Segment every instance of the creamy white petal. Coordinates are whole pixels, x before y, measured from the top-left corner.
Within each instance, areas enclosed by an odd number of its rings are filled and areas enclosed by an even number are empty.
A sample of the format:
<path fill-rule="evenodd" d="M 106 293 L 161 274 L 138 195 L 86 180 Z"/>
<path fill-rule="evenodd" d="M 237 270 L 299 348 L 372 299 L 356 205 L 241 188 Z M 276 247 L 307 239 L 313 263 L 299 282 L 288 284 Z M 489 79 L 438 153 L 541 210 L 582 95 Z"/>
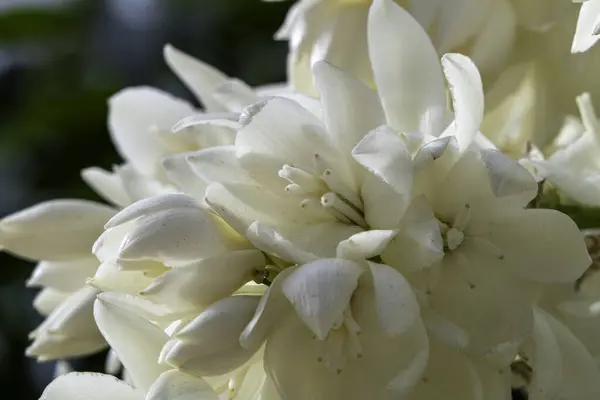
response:
<path fill-rule="evenodd" d="M 442 259 L 444 255 L 444 246 L 439 224 L 423 196 L 419 196 L 413 200 L 406 212 L 396 235 L 381 255 L 384 262 L 390 265 L 396 266 L 405 271 L 412 271 L 427 267 Z"/>
<path fill-rule="evenodd" d="M 332 327 L 348 306 L 351 297 L 358 284 L 358 279 L 364 270 L 355 262 L 341 259 L 322 259 L 301 266 L 283 282 L 283 292 L 294 307 L 300 318 L 314 333 L 320 340 L 324 340 Z"/>
<path fill-rule="evenodd" d="M 102 227 L 106 221 L 114 215 L 115 210 L 107 206 L 94 202 L 82 200 L 51 200 L 28 208 L 6 217 L 0 221 L 0 245 L 4 250 L 26 258 L 54 261 L 62 261 L 73 260 L 89 256 L 95 239 L 102 233 Z"/>
<path fill-rule="evenodd" d="M 461 149 L 467 149 L 470 145 L 480 128 L 483 119 L 484 111 L 484 99 L 483 88 L 480 75 L 476 66 L 469 58 L 459 54 L 445 54 L 442 58 L 442 66 L 452 95 L 456 129 L 455 134 Z"/>
<path fill-rule="evenodd" d="M 438 135 L 443 129 L 446 106 L 445 86 L 438 56 L 427 34 L 412 16 L 391 0 L 375 0 L 370 8 L 368 31 L 369 54 L 374 72 L 376 84 L 390 125 L 400 132 L 419 132 L 426 134 Z M 390 42 L 389 37 L 397 38 Z"/>
<path fill-rule="evenodd" d="M 93 278 L 88 281 L 88 284 L 102 291 L 116 291 L 131 294 L 135 294 L 147 286 L 152 282 L 153 278 L 145 275 L 144 271 L 124 271 L 115 262 L 102 262 Z"/>
<path fill-rule="evenodd" d="M 251 87 L 247 85 L 243 82 L 237 79 L 230 79 L 227 81 L 222 83 L 215 88 L 212 94 L 213 98 L 225 107 L 229 111 L 236 112 L 241 111 L 244 107 L 257 102 L 260 98 L 254 92 Z"/>
<path fill-rule="evenodd" d="M 188 208 L 163 211 L 143 219 L 125 237 L 119 249 L 119 257 L 126 260 L 145 259 L 159 260 L 171 265 L 189 262 L 214 256 L 224 253 L 226 249 L 223 236 L 219 230 L 218 221 L 211 215 L 198 209 Z"/>
<path fill-rule="evenodd" d="M 116 226 L 129 222 L 140 217 L 146 216 L 166 210 L 177 209 L 199 209 L 199 204 L 197 200 L 189 195 L 177 193 L 170 193 L 156 196 L 140 200 L 120 211 L 105 224 L 105 229 L 109 229 Z"/>
<path fill-rule="evenodd" d="M 285 238 L 277 232 L 259 221 L 256 221 L 251 224 L 246 233 L 246 237 L 258 248 L 283 260 L 296 263 L 306 263 L 314 261 L 319 258 L 315 255 L 301 249 L 292 242 Z"/>
<path fill-rule="evenodd" d="M 239 113 L 222 113 L 196 114 L 182 119 L 172 127 L 172 132 L 178 137 L 184 138 L 197 148 L 209 148 L 215 146 L 224 146 L 234 144 L 236 134 L 239 127 Z"/>
<path fill-rule="evenodd" d="M 64 292 L 73 292 L 83 286 L 88 278 L 93 277 L 100 263 L 96 258 L 87 258 L 79 260 L 60 262 L 42 261 L 38 263 L 32 275 L 26 283 L 28 287 L 49 287 Z"/>
<path fill-rule="evenodd" d="M 105 199 L 117 206 L 124 207 L 130 204 L 131 200 L 123 187 L 123 184 L 118 171 L 109 172 L 97 167 L 91 167 L 81 170 L 81 176 L 85 183 Z"/>
<path fill-rule="evenodd" d="M 160 160 L 170 153 L 169 149 L 165 146 L 157 132 L 161 130 L 170 131 L 171 127 L 179 120 L 194 113 L 194 109 L 187 103 L 159 90 L 146 87 L 124 89 L 109 99 L 109 128 L 113 142 L 121 156 L 132 164 L 138 171 L 149 176 L 156 176 L 160 171 Z"/>
<path fill-rule="evenodd" d="M 279 273 L 261 297 L 256 309 L 255 314 L 244 329 L 239 338 L 241 346 L 248 349 L 259 347 L 267 337 L 281 322 L 281 318 L 292 310 L 289 302 L 283 292 L 283 285 L 288 277 L 297 270 L 297 267 L 288 267 Z"/>
<path fill-rule="evenodd" d="M 518 196 L 524 206 L 537 195 L 538 189 L 538 185 L 531 173 L 517 162 L 497 150 L 491 149 L 480 149 L 481 158 L 488 171 L 492 191 L 496 197 L 501 197 Z"/>
<path fill-rule="evenodd" d="M 394 336 L 405 332 L 417 322 L 420 316 L 419 305 L 409 282 L 404 278 L 400 272 L 387 265 L 372 262 L 368 262 L 373 279 L 375 302 L 382 329 L 388 336 Z"/>
<path fill-rule="evenodd" d="M 165 157 L 161 163 L 166 176 L 169 181 L 183 192 L 198 199 L 203 199 L 205 194 L 208 183 L 203 180 L 192 171 L 187 161 L 187 157 L 192 153 L 181 153 L 176 155 Z"/>
<path fill-rule="evenodd" d="M 434 42 L 437 48 L 440 53 L 445 53 L 459 47 L 480 32 L 491 11 L 490 7 L 494 2 L 490 0 L 455 0 L 451 2 L 437 1 L 433 1 L 429 0 L 428 3 L 437 3 L 439 8 L 438 26 L 434 29 Z"/>
<path fill-rule="evenodd" d="M 163 156 L 156 160 L 156 176 L 150 176 L 143 174 L 140 172 L 130 164 L 126 164 L 118 170 L 125 191 L 132 202 L 148 197 L 151 197 L 159 194 L 175 192 L 175 188 L 163 181 L 167 179 L 163 175 L 165 172 L 162 167 Z M 161 179 L 160 181 L 156 179 L 157 177 Z"/>
<path fill-rule="evenodd" d="M 600 0 L 587 0 L 581 5 L 575 33 L 571 50 L 572 53 L 578 53 L 587 51 L 600 39 L 600 35 L 598 31 L 598 26 L 600 23 Z"/>
<path fill-rule="evenodd" d="M 337 258 L 346 259 L 353 259 L 361 261 L 375 257 L 381 254 L 385 248 L 398 232 L 391 230 L 370 230 L 368 231 L 360 232 L 341 242 L 337 247 L 336 252 Z"/>
<path fill-rule="evenodd" d="M 228 77 L 214 68 L 184 53 L 170 45 L 166 45 L 164 49 L 164 57 L 166 62 L 172 70 L 187 86 L 202 103 L 207 110 L 219 111 L 225 109 L 222 105 L 212 98 L 212 93 L 215 87 L 226 81 Z"/>
<path fill-rule="evenodd" d="M 205 259 L 199 262 L 187 266 L 177 267 L 166 272 L 154 280 L 148 287 L 141 291 L 140 295 L 169 306 L 175 309 L 187 310 L 197 308 L 205 307 L 216 301 L 229 295 L 238 289 L 247 282 L 253 279 L 254 275 L 265 266 L 265 258 L 259 250 L 242 250 L 228 253 L 223 255 Z"/>
<path fill-rule="evenodd" d="M 361 193 L 365 206 L 365 218 L 370 225 L 376 228 L 392 228 L 399 223 L 401 217 L 409 203 L 412 192 L 413 180 L 413 164 L 407 148 L 403 140 L 396 131 L 386 126 L 370 131 L 356 146 L 352 151 L 353 158 L 376 176 L 382 183 L 374 182 L 368 177 L 362 189 Z"/>
<path fill-rule="evenodd" d="M 372 398 L 377 399 L 397 398 L 406 393 L 417 383 L 425 366 L 428 343 L 424 328 L 420 322 L 403 334 L 390 338 L 381 331 L 374 302 L 372 290 L 359 290 L 358 295 L 353 301 L 352 312 L 356 321 L 361 328 L 359 339 L 362 349 L 362 357 L 354 358 L 349 353 L 342 368 L 330 370 L 325 365 L 326 343 L 313 338 L 312 332 L 297 318 L 292 317 L 282 321 L 279 327 L 267 342 L 265 353 L 265 369 L 283 398 L 292 400 L 311 399 L 319 400 L 330 399 L 343 399 L 356 400 Z M 405 378 L 394 379 L 403 373 Z"/>
<path fill-rule="evenodd" d="M 117 353 L 125 368 L 130 374 L 137 388 L 147 391 L 166 368 L 158 364 L 158 359 L 161 349 L 169 338 L 160 328 L 137 315 L 113 304 L 97 299 L 94 305 L 94 316 L 100 330 L 108 343 Z"/>
<path fill-rule="evenodd" d="M 547 283 L 572 282 L 581 276 L 591 263 L 582 235 L 574 222 L 566 215 L 554 210 L 538 209 L 529 209 L 507 216 L 492 223 L 489 228 L 489 240 L 500 249 L 504 255 L 507 266 L 524 279 Z"/>
<path fill-rule="evenodd" d="M 218 396 L 213 390 L 208 383 L 202 379 L 197 377 L 193 377 L 176 370 L 173 370 L 162 373 L 147 393 L 145 400 L 218 400 Z"/>
<path fill-rule="evenodd" d="M 98 294 L 98 296 L 103 302 L 120 308 L 127 312 L 130 312 L 150 321 L 159 322 L 169 322 L 178 317 L 174 315 L 174 311 L 164 304 L 158 304 L 131 294 L 116 292 L 106 292 Z"/>
<path fill-rule="evenodd" d="M 175 335 L 176 344 L 171 347 L 166 356 L 166 361 L 180 370 L 200 376 L 214 376 L 223 374 L 231 371 L 245 363 L 258 349 L 257 347 L 248 349 L 241 347 L 239 339 L 240 335 L 256 310 L 260 298 L 256 296 L 233 296 L 221 300 L 210 306 Z"/>
<path fill-rule="evenodd" d="M 40 400 L 104 400 L 108 399 L 115 400 L 144 400 L 144 394 L 143 390 L 135 389 L 113 376 L 95 373 L 87 373 L 73 372 L 59 377 L 50 383 L 41 395 Z"/>
<path fill-rule="evenodd" d="M 237 159 L 235 146 L 218 146 L 197 151 L 188 155 L 187 161 L 194 173 L 205 181 L 210 183 L 215 182 L 226 183 L 230 182 L 253 183 L 254 181 L 246 170 L 240 166 Z"/>
<path fill-rule="evenodd" d="M 33 306 L 37 312 L 38 312 L 42 315 L 47 316 L 57 307 L 72 294 L 63 292 L 50 288 L 43 288 L 36 296 L 33 302 Z"/>
<path fill-rule="evenodd" d="M 349 154 L 355 145 L 370 131 L 386 123 L 385 115 L 377 94 L 366 85 L 348 73 L 325 61 L 321 61 L 313 65 L 313 72 L 315 76 L 315 84 L 323 106 L 324 122 L 328 132 L 332 137 L 333 142 L 342 154 Z"/>

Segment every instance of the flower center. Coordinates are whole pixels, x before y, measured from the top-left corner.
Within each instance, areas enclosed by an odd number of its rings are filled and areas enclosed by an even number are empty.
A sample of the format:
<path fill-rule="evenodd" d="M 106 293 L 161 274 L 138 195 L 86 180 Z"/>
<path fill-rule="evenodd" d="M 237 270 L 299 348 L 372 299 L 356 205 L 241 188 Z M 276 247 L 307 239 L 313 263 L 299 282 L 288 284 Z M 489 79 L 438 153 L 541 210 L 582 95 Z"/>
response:
<path fill-rule="evenodd" d="M 323 342 L 321 356 L 316 360 L 325 364 L 326 368 L 337 373 L 341 373 L 345 365 L 348 355 L 357 358 L 362 358 L 362 347 L 359 338 L 361 331 L 360 327 L 353 317 L 349 307 L 348 307 L 329 332 L 326 338 Z"/>
<path fill-rule="evenodd" d="M 284 188 L 287 193 L 298 198 L 302 208 L 325 213 L 344 223 L 358 225 L 367 230 L 368 226 L 364 218 L 363 205 L 360 198 L 336 171 L 333 167 L 328 164 L 317 152 L 313 157 L 314 166 L 312 170 L 290 165 L 285 165 L 279 170 L 278 175 L 290 183 Z"/>
<path fill-rule="evenodd" d="M 444 249 L 451 251 L 455 250 L 463 243 L 465 236 L 463 232 L 466 228 L 471 217 L 471 209 L 469 204 L 465 204 L 465 205 L 456 216 L 452 224 L 448 224 L 438 218 L 438 221 L 444 242 Z"/>

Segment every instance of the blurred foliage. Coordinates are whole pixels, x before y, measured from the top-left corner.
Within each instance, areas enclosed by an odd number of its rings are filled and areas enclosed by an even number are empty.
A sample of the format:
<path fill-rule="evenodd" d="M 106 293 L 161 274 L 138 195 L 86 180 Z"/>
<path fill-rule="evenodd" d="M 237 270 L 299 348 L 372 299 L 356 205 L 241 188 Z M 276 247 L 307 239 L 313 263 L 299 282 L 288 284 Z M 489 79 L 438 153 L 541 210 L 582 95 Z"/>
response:
<path fill-rule="evenodd" d="M 57 197 L 99 199 L 80 179 L 80 170 L 88 166 L 108 168 L 120 161 L 110 141 L 106 127 L 107 99 L 121 88 L 134 85 L 154 86 L 193 101 L 188 93 L 162 60 L 162 46 L 169 43 L 252 85 L 279 82 L 285 79 L 286 44 L 273 41 L 272 36 L 282 22 L 289 5 L 285 3 L 263 3 L 258 0 L 4 0 L 0 4 L 0 175 L 0 217 L 41 201 Z M 25 288 L 24 282 L 34 267 L 29 263 L 0 252 L 0 375 L 0 390 L 6 398 L 37 399 L 43 388 L 52 377 L 52 363 L 40 364 L 23 356 L 28 334 L 42 319 L 30 306 L 36 291 Z M 103 354 L 74 363 L 79 369 L 102 371 Z"/>

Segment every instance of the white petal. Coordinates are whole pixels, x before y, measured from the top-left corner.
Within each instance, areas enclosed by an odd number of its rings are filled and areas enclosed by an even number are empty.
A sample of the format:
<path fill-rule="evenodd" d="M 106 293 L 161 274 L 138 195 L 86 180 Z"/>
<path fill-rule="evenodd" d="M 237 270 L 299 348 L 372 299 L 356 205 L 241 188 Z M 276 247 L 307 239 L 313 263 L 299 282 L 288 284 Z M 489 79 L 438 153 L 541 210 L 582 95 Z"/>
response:
<path fill-rule="evenodd" d="M 492 4 L 488 20 L 485 22 L 474 43 L 469 54 L 470 57 L 480 70 L 485 71 L 497 69 L 499 64 L 502 65 L 513 48 L 517 31 L 517 17 L 513 8 L 515 4 L 523 4 L 523 2 L 517 2 L 505 0 L 496 0 Z"/>
<path fill-rule="evenodd" d="M 158 304 L 136 296 L 124 293 L 114 292 L 105 292 L 98 295 L 98 296 L 104 303 L 118 307 L 124 311 L 132 313 L 150 321 L 161 322 L 167 321 L 168 322 L 175 318 L 172 316 L 173 312 L 170 308 L 163 304 Z"/>
<path fill-rule="evenodd" d="M 390 336 L 394 336 L 403 333 L 415 324 L 419 318 L 420 312 L 419 305 L 410 285 L 402 275 L 402 274 L 388 265 L 369 262 L 369 266 L 373 277 L 374 292 L 377 311 L 383 331 Z"/>
<path fill-rule="evenodd" d="M 401 267 L 404 270 L 412 271 L 431 266 L 436 262 L 441 260 L 444 256 L 443 241 L 440 230 L 439 224 L 424 198 L 421 196 L 413 200 L 406 212 L 399 228 L 399 232 L 393 239 L 381 255 L 383 260 L 388 264 Z"/>
<path fill-rule="evenodd" d="M 154 215 L 143 219 L 124 239 L 119 250 L 119 258 L 127 260 L 146 259 L 159 260 L 169 264 L 190 262 L 218 255 L 226 251 L 224 239 L 219 231 L 218 222 L 213 216 L 198 209 L 188 208 L 162 211 Z"/>
<path fill-rule="evenodd" d="M 208 384 L 203 379 L 187 375 L 179 371 L 172 370 L 165 372 L 161 375 L 150 389 L 146 396 L 145 400 L 218 400 L 218 396 Z"/>
<path fill-rule="evenodd" d="M 511 159 L 499 151 L 491 149 L 482 149 L 480 152 L 482 160 L 488 170 L 492 191 L 496 197 L 506 197 L 519 195 L 524 205 L 536 196 L 538 191 L 538 185 L 531 173 L 517 162 Z"/>
<path fill-rule="evenodd" d="M 108 399 L 115 400 L 144 400 L 144 391 L 135 389 L 113 376 L 95 373 L 85 373 L 73 372 L 59 377 L 50 383 L 41 395 L 40 400 L 104 400 Z"/>
<path fill-rule="evenodd" d="M 370 225 L 377 228 L 392 228 L 398 223 L 408 204 L 412 193 L 413 177 L 413 164 L 405 144 L 400 135 L 386 125 L 370 132 L 352 151 L 352 157 L 378 178 L 383 184 L 371 181 L 367 178 L 362 189 L 361 193 L 365 206 L 365 218 Z"/>
<path fill-rule="evenodd" d="M 173 268 L 155 279 L 150 286 L 141 291 L 140 295 L 147 297 L 152 300 L 169 306 L 175 309 L 190 309 L 206 307 L 214 302 L 231 294 L 247 282 L 253 279 L 254 274 L 265 266 L 265 258 L 259 250 L 242 250 L 228 253 L 223 255 L 206 259 L 191 265 Z"/>
<path fill-rule="evenodd" d="M 533 370 L 531 381 L 527 388 L 530 400 L 539 400 L 556 397 L 562 377 L 563 368 L 560 348 L 559 350 L 558 343 L 544 314 L 536 310 L 534 313 L 534 323 L 531 337 L 523 344 L 523 351 L 530 361 L 530 365 Z"/>
<path fill-rule="evenodd" d="M 50 287 L 63 292 L 73 292 L 83 286 L 88 278 L 93 277 L 100 263 L 94 258 L 88 258 L 79 260 L 61 262 L 41 261 L 36 267 L 32 275 L 27 282 L 27 287 Z"/>
<path fill-rule="evenodd" d="M 562 324 L 547 313 L 542 311 L 546 321 L 552 330 L 558 344 L 562 358 L 563 372 L 557 397 L 570 400 L 581 399 L 592 399 L 599 398 L 600 394 L 600 372 L 597 366 L 597 363 L 578 339 Z"/>
<path fill-rule="evenodd" d="M 283 286 L 288 276 L 297 270 L 297 267 L 288 267 L 279 273 L 261 297 L 256 309 L 255 314 L 241 333 L 239 338 L 241 346 L 247 349 L 255 348 L 259 347 L 279 324 L 282 317 L 289 311 L 291 311 L 290 304 L 283 292 Z"/>
<path fill-rule="evenodd" d="M 280 322 L 279 327 L 267 342 L 265 353 L 265 368 L 268 375 L 273 381 L 283 398 L 293 400 L 313 399 L 317 400 L 334 399 L 346 399 L 351 400 L 399 398 L 409 392 L 419 379 L 426 364 L 428 343 L 425 331 L 421 324 L 417 324 L 408 331 L 393 338 L 388 337 L 380 329 L 372 291 L 368 290 L 353 300 L 353 316 L 362 330 L 359 339 L 362 349 L 362 357 L 358 358 L 348 355 L 341 371 L 331 370 L 318 360 L 324 357 L 324 342 L 314 339 L 311 331 L 298 318 L 288 318 Z"/>
<path fill-rule="evenodd" d="M 208 148 L 216 146 L 224 146 L 234 144 L 236 134 L 239 127 L 239 113 L 210 113 L 208 114 L 198 114 L 186 117 L 179 121 L 172 127 L 172 131 L 176 136 L 185 138 L 194 148 Z"/>
<path fill-rule="evenodd" d="M 212 98 L 212 93 L 215 87 L 227 80 L 227 76 L 214 68 L 184 53 L 170 45 L 166 45 L 164 49 L 164 57 L 166 62 L 173 71 L 187 86 L 201 102 L 207 110 L 213 110 L 218 111 L 223 109 L 223 106 Z"/>
<path fill-rule="evenodd" d="M 122 180 L 117 172 L 109 172 L 97 167 L 91 167 L 81 170 L 81 178 L 97 193 L 103 197 L 103 198 L 117 206 L 124 207 L 130 204 L 131 200 L 125 190 L 124 191 Z"/>
<path fill-rule="evenodd" d="M 397 232 L 390 230 L 370 230 L 368 231 L 358 233 L 343 241 L 339 244 L 336 250 L 337 258 L 347 259 L 364 260 L 380 255 L 388 244 L 393 239 Z"/>
<path fill-rule="evenodd" d="M 171 193 L 152 197 L 140 200 L 120 211 L 105 224 L 105 229 L 109 229 L 118 225 L 120 225 L 141 217 L 167 210 L 176 209 L 199 209 L 199 205 L 198 201 L 189 195 L 176 193 Z"/>
<path fill-rule="evenodd" d="M 283 292 L 295 308 L 298 315 L 320 340 L 324 340 L 335 322 L 349 305 L 350 298 L 357 286 L 359 277 L 363 271 L 359 265 L 351 261 L 339 259 L 324 259 L 302 265 L 286 279 L 283 285 Z"/>
<path fill-rule="evenodd" d="M 572 53 L 578 53 L 587 51 L 600 39 L 600 35 L 598 31 L 598 25 L 600 22 L 600 0 L 589 0 L 584 2 L 581 6 L 577 23 L 577 27 L 575 33 L 571 50 Z"/>
<path fill-rule="evenodd" d="M 258 248 L 283 260 L 296 263 L 307 263 L 316 260 L 318 257 L 310 253 L 299 248 L 292 242 L 283 237 L 279 233 L 260 222 L 256 221 L 251 224 L 246 233 L 247 238 Z"/>
<path fill-rule="evenodd" d="M 229 111 L 236 112 L 241 111 L 244 107 L 257 102 L 259 98 L 250 87 L 243 82 L 236 79 L 231 79 L 225 82 L 224 82 L 217 86 L 212 94 L 213 97 Z"/>
<path fill-rule="evenodd" d="M 401 132 L 419 132 L 426 134 L 438 135 L 442 131 L 446 106 L 445 86 L 438 56 L 427 34 L 414 18 L 391 0 L 376 0 L 371 7 L 369 16 L 368 33 L 369 53 L 377 85 L 388 120 L 393 128 Z M 389 37 L 397 38 L 390 42 Z"/>
<path fill-rule="evenodd" d="M 200 376 L 214 376 L 223 374 L 231 371 L 245 363 L 258 349 L 257 347 L 248 349 L 241 347 L 239 339 L 241 333 L 252 318 L 260 299 L 256 296 L 232 296 L 219 301 L 210 306 L 175 335 L 176 344 L 171 348 L 166 356 L 166 361 L 181 370 Z"/>
<path fill-rule="evenodd" d="M 126 293 L 134 295 L 147 286 L 153 281 L 153 278 L 147 276 L 141 271 L 123 271 L 119 266 L 112 262 L 103 262 L 99 267 L 94 277 L 88 281 L 88 284 L 102 291 L 114 291 Z"/>
<path fill-rule="evenodd" d="M 490 6 L 493 2 L 489 0 L 456 0 L 450 3 L 442 1 L 430 1 L 429 3 L 433 2 L 439 4 L 439 10 L 438 25 L 434 31 L 436 47 L 440 53 L 445 53 L 464 44 L 474 36 L 480 32 L 490 12 Z"/>
<path fill-rule="evenodd" d="M 161 329 L 137 315 L 117 306 L 98 299 L 94 305 L 94 314 L 98 327 L 109 344 L 117 353 L 125 368 L 131 375 L 136 387 L 147 392 L 154 382 L 166 368 L 158 364 L 158 359 L 161 349 L 169 338 Z"/>
<path fill-rule="evenodd" d="M 187 157 L 187 161 L 194 173 L 208 183 L 216 182 L 225 183 L 231 182 L 250 183 L 254 181 L 245 169 L 240 166 L 237 159 L 235 146 L 218 146 L 205 149 L 192 153 Z"/>
<path fill-rule="evenodd" d="M 377 94 L 363 83 L 351 75 L 324 61 L 313 64 L 313 72 L 315 76 L 315 83 L 320 96 L 323 107 L 324 122 L 328 132 L 332 137 L 333 141 L 342 154 L 349 154 L 354 146 L 370 131 L 385 123 L 385 115 Z"/>
<path fill-rule="evenodd" d="M 574 222 L 566 215 L 554 210 L 540 209 L 527 209 L 519 213 L 508 216 L 494 222 L 490 227 L 490 241 L 500 249 L 504 254 L 507 267 L 513 268 L 514 272 L 524 279 L 547 283 L 572 282 L 582 275 L 591 263 L 582 235 Z"/>
<path fill-rule="evenodd" d="M 171 153 L 157 133 L 161 130 L 169 131 L 172 126 L 179 120 L 194 113 L 194 109 L 187 103 L 159 90 L 145 87 L 125 89 L 110 98 L 109 105 L 109 128 L 113 142 L 121 156 L 128 161 L 140 172 L 149 176 L 155 176 L 159 171 L 159 163 L 162 158 Z"/>
<path fill-rule="evenodd" d="M 183 192 L 198 199 L 204 199 L 205 194 L 208 183 L 203 180 L 192 171 L 187 161 L 187 157 L 192 153 L 181 153 L 176 155 L 165 157 L 161 163 L 168 180 Z"/>
<path fill-rule="evenodd" d="M 459 54 L 447 54 L 442 57 L 442 64 L 446 78 L 452 95 L 455 118 L 456 130 L 455 135 L 457 138 L 461 149 L 467 149 L 470 145 L 480 128 L 483 119 L 484 109 L 484 98 L 481 77 L 475 65 L 469 58 Z"/>
<path fill-rule="evenodd" d="M 4 250 L 26 258 L 54 261 L 65 261 L 88 257 L 95 239 L 102 233 L 102 227 L 107 220 L 114 215 L 115 211 L 110 207 L 89 201 L 81 200 L 52 200 L 31 207 L 6 217 L 0 221 L 0 245 Z"/>
<path fill-rule="evenodd" d="M 160 194 L 173 192 L 175 188 L 161 181 L 166 179 L 163 175 L 165 172 L 162 167 L 162 157 L 159 157 L 154 164 L 155 166 L 155 176 L 150 176 L 143 174 L 140 172 L 130 164 L 126 164 L 120 168 L 117 171 L 121 178 L 123 186 L 128 196 L 132 202 L 148 197 L 151 197 Z M 158 177 L 162 180 L 160 181 L 154 178 Z"/>
<path fill-rule="evenodd" d="M 33 302 L 33 306 L 37 312 L 44 316 L 48 315 L 57 307 L 71 295 L 71 293 L 67 293 L 61 292 L 51 288 L 45 288 L 37 294 Z"/>

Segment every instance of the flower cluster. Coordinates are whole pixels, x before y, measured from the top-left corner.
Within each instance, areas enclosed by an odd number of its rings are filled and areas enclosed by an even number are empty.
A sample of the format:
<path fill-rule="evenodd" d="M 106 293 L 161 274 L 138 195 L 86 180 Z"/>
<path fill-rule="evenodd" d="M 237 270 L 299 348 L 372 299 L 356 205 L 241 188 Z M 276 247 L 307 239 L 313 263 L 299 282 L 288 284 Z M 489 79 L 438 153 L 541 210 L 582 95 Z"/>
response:
<path fill-rule="evenodd" d="M 28 285 L 44 287 L 33 305 L 48 318 L 33 333 L 28 354 L 42 361 L 67 359 L 111 347 L 107 373 L 124 366 L 123 381 L 108 375 L 73 373 L 61 375 L 48 386 L 41 399 L 88 398 L 130 400 L 236 399 L 240 400 L 375 399 L 511 399 L 511 390 L 522 390 L 532 399 L 600 399 L 600 244 L 598 230 L 581 231 L 562 206 L 600 207 L 600 125 L 588 92 L 576 98 L 582 120 L 568 116 L 562 129 L 539 117 L 561 118 L 569 112 L 563 97 L 573 90 L 570 76 L 555 77 L 570 61 L 542 72 L 538 68 L 554 53 L 531 49 L 571 32 L 572 51 L 594 58 L 600 20 L 600 1 L 582 3 L 576 27 L 562 28 L 565 10 L 575 7 L 567 1 L 461 0 L 408 2 L 387 0 L 303 0 L 294 5 L 278 37 L 290 40 L 289 85 L 254 89 L 168 46 L 165 60 L 205 107 L 201 110 L 152 88 L 131 88 L 117 94 L 110 100 L 109 127 L 115 146 L 126 162 L 110 172 L 95 168 L 83 170 L 83 179 L 112 205 L 76 200 L 51 200 L 0 220 L 0 244 L 5 251 L 39 262 Z M 573 86 L 590 83 L 590 93 L 600 89 L 586 69 Z M 555 134 L 539 131 L 556 127 Z"/>

